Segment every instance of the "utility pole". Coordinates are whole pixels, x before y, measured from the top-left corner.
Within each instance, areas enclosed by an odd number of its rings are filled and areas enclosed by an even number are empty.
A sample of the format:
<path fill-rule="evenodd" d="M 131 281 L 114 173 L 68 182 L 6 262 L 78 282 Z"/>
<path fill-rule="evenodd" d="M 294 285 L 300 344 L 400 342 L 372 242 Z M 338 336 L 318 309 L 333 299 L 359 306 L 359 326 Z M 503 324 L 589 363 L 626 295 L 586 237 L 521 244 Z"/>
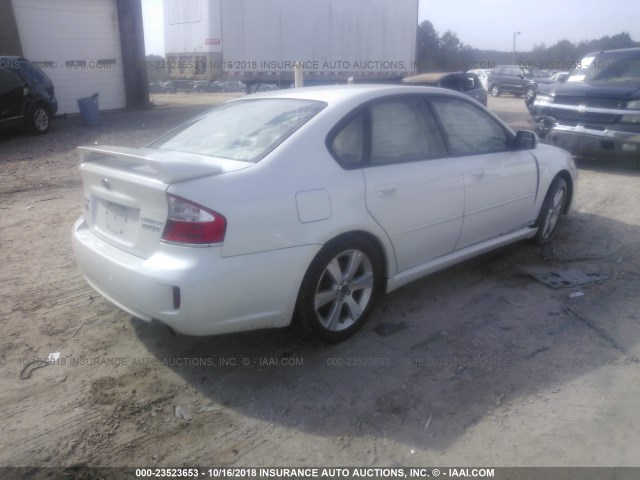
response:
<path fill-rule="evenodd" d="M 521 32 L 514 32 L 513 35 L 513 59 L 512 64 L 515 65 L 516 63 L 516 36 L 521 34 Z"/>

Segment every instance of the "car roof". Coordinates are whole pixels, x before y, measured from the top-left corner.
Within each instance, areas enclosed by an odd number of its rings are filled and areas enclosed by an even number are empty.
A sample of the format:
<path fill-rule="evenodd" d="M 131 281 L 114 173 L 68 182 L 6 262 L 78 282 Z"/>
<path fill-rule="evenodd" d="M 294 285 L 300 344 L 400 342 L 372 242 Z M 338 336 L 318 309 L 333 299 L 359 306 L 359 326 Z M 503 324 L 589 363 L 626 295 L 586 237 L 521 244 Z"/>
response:
<path fill-rule="evenodd" d="M 241 100 L 245 98 L 282 98 L 312 100 L 321 101 L 330 104 L 335 104 L 345 102 L 358 101 L 362 102 L 375 99 L 384 96 L 415 93 L 416 94 L 425 94 L 425 93 L 456 96 L 468 100 L 467 96 L 452 90 L 434 87 L 401 85 L 359 84 L 354 84 L 350 85 L 338 85 L 314 87 L 306 87 L 272 91 L 253 94 L 234 101 Z"/>

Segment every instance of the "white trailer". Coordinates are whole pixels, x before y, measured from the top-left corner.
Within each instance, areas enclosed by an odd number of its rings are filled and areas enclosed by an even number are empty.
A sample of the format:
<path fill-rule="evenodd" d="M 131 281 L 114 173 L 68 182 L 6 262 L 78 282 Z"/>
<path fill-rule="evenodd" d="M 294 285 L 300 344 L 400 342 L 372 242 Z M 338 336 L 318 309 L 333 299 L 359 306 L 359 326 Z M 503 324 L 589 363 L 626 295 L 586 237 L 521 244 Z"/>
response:
<path fill-rule="evenodd" d="M 358 81 L 403 77 L 415 73 L 416 32 L 418 21 L 418 0 L 164 0 L 166 61 L 172 78 L 213 79 L 236 79 L 248 81 L 293 81 L 295 66 L 304 69 L 305 81 L 343 81 L 352 76 Z"/>

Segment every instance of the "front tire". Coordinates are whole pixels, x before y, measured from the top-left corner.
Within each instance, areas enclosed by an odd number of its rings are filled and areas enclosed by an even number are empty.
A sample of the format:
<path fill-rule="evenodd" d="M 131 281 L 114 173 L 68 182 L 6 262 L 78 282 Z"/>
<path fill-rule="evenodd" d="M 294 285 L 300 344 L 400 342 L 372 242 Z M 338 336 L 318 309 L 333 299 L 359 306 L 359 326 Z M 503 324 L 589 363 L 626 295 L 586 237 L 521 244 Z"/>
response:
<path fill-rule="evenodd" d="M 535 88 L 532 86 L 530 86 L 526 88 L 525 93 L 525 100 L 528 101 L 535 97 Z"/>
<path fill-rule="evenodd" d="M 36 104 L 29 113 L 28 120 L 28 128 L 30 133 L 39 135 L 47 133 L 50 127 L 50 115 L 48 110 L 45 105 L 40 104 Z"/>
<path fill-rule="evenodd" d="M 496 97 L 500 96 L 501 92 L 499 85 L 495 84 L 491 86 L 491 95 L 495 97 Z"/>
<path fill-rule="evenodd" d="M 533 240 L 537 245 L 542 245 L 551 241 L 555 234 L 559 223 L 560 217 L 564 211 L 567 200 L 568 192 L 568 187 L 566 181 L 560 177 L 556 177 L 551 184 L 541 208 L 537 222 L 538 231 Z"/>
<path fill-rule="evenodd" d="M 381 287 L 382 281 L 381 257 L 378 251 L 366 238 L 341 238 L 325 245 L 312 262 L 302 282 L 296 307 L 296 323 L 305 336 L 318 337 L 327 342 L 334 343 L 342 341 L 354 334 L 365 322 L 370 314 Z"/>
<path fill-rule="evenodd" d="M 534 94 L 530 97 L 532 98 L 527 98 L 525 99 L 525 103 L 526 107 L 530 114 L 533 114 L 534 112 L 534 103 L 536 98 L 535 91 Z"/>

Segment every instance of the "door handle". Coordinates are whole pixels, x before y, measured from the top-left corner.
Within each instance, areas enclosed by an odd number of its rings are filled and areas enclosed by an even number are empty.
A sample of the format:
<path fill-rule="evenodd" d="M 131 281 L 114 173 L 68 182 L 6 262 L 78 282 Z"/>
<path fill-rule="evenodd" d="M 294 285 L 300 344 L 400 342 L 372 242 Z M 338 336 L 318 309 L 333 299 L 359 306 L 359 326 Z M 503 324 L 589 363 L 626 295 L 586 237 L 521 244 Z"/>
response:
<path fill-rule="evenodd" d="M 484 171 L 475 171 L 470 173 L 470 176 L 472 180 L 477 181 L 481 180 L 485 175 L 486 172 Z"/>
<path fill-rule="evenodd" d="M 378 196 L 383 197 L 390 196 L 394 194 L 398 188 L 394 185 L 383 185 L 381 186 L 375 187 L 375 190 Z"/>

